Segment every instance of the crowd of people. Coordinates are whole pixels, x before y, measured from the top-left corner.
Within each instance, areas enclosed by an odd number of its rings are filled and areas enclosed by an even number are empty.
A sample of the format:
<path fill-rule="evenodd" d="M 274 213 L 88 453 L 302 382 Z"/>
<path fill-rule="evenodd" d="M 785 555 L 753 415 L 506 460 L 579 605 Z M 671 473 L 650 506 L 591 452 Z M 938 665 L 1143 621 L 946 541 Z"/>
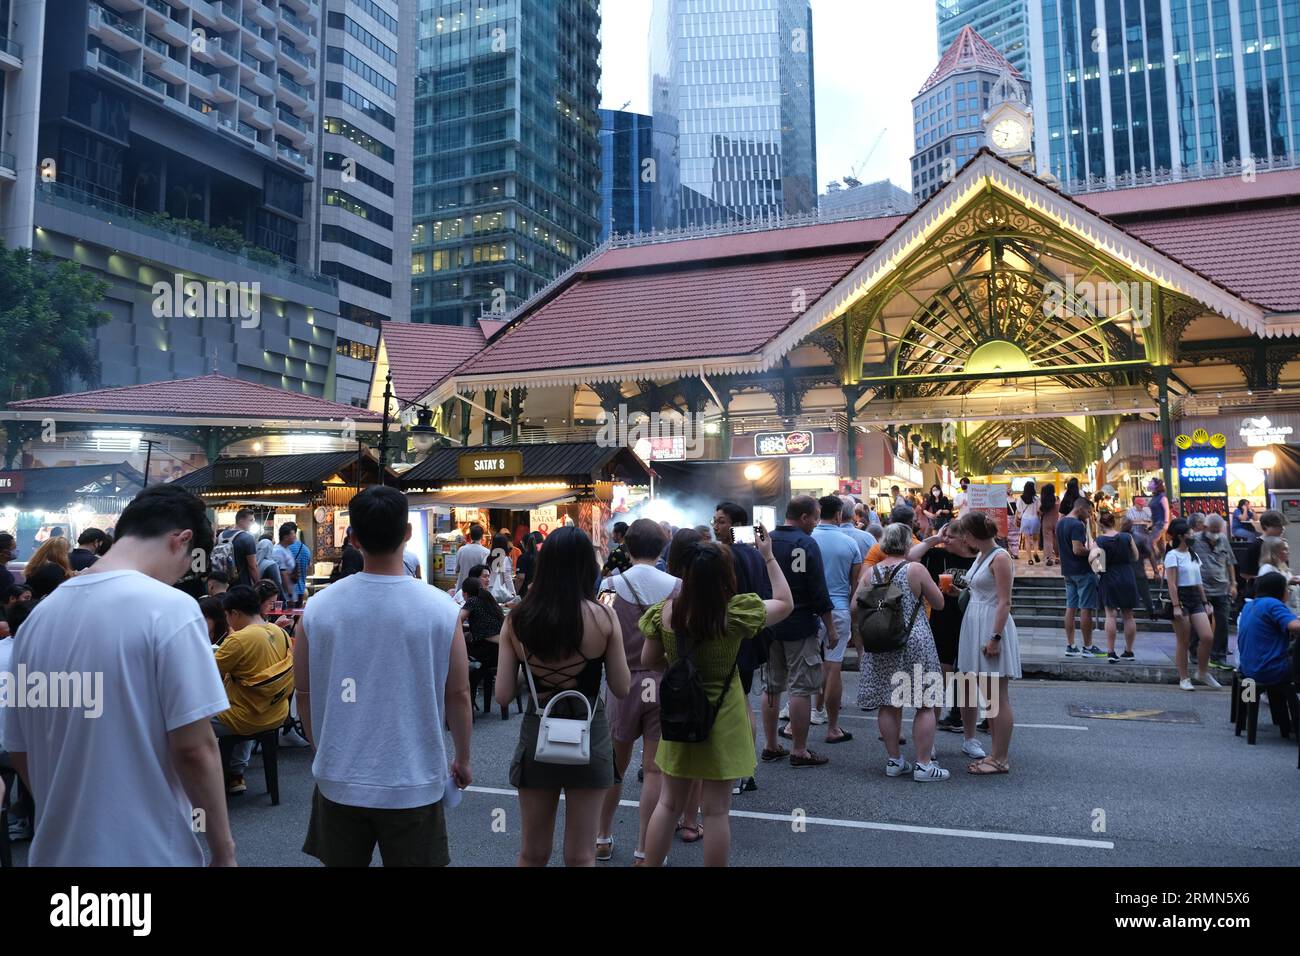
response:
<path fill-rule="evenodd" d="M 344 569 L 298 611 L 311 553 L 287 522 L 269 551 L 258 546 L 249 511 L 215 539 L 202 500 L 171 484 L 146 488 L 120 515 L 114 535 L 83 533 L 75 550 L 50 539 L 27 564 L 27 593 L 10 584 L 3 592 L 12 639 L 0 641 L 0 671 L 103 673 L 103 717 L 84 721 L 68 708 L 7 708 L 0 716 L 0 769 L 11 770 L 11 814 L 30 829 L 38 807 L 32 865 L 186 865 L 205 858 L 190 823 L 199 808 L 213 865 L 236 862 L 225 798 L 240 793 L 255 738 L 270 732 L 313 750 L 311 814 L 303 849 L 329 866 L 367 866 L 377 846 L 385 865 L 446 865 L 450 860 L 445 813 L 473 781 L 472 690 L 476 672 L 492 673 L 497 705 L 528 701 L 509 773 L 521 806 L 519 865 L 546 865 L 553 853 L 558 802 L 565 801 L 562 857 L 569 866 L 614 859 L 613 822 L 639 741 L 642 754 L 635 866 L 664 866 L 674 841 L 703 842 L 706 865 L 728 863 L 732 800 L 759 787 L 758 764 L 816 770 L 855 735 L 842 726 L 845 650 L 854 647 L 860 660 L 855 705 L 876 715 L 882 776 L 928 783 L 951 779 L 936 757 L 939 731 L 959 733 L 970 776 L 1009 774 L 1014 730 L 1011 683 L 1021 677 L 1020 648 L 1010 604 L 1017 563 L 998 520 L 966 506 L 965 484 L 951 502 L 936 486 L 915 510 L 900 493 L 885 517 L 852 496 L 794 496 L 777 528 L 751 527 L 751 515 L 735 502 L 719 502 L 709 524 L 678 528 L 646 519 L 615 525 L 606 561 L 573 525 L 517 543 L 474 524 L 458 553 L 450 592 L 427 585 L 412 557 L 406 497 L 393 488 L 370 487 L 352 499 Z M 1168 520 L 1162 488 L 1125 514 L 1104 511 L 1071 480 L 1059 502 L 1052 486 L 1027 483 L 1015 506 L 1021 539 L 1041 536 L 1042 561 L 1059 564 L 1067 587 L 1067 653 L 1092 653 L 1093 612 L 1104 607 L 1110 660 L 1131 660 L 1143 554 L 1159 555 L 1178 641 L 1180 677 L 1189 690 L 1187 653 L 1196 653 L 1196 681 L 1214 686 L 1209 668 L 1227 660 L 1226 618 L 1238 595 L 1222 517 Z M 1241 619 L 1242 669 L 1264 681 L 1278 679 L 1296 623 L 1300 578 L 1290 574 L 1280 514 L 1260 518 L 1258 599 Z M 197 601 L 176 587 L 199 553 L 212 555 L 208 594 Z M 872 761 L 870 748 L 845 750 L 852 762 Z M 1075 613 L 1083 625 L 1082 649 L 1074 649 Z M 0 569 L 14 541 L 0 534 Z M 902 730 L 912 711 L 910 754 Z"/>

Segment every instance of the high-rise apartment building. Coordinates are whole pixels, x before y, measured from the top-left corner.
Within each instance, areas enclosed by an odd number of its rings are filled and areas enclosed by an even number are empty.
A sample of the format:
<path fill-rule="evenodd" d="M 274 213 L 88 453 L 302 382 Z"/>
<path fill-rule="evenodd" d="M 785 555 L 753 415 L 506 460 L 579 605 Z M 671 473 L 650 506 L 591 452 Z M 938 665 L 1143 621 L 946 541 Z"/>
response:
<path fill-rule="evenodd" d="M 1037 163 L 1061 180 L 1065 188 L 1077 191 L 1154 171 L 1171 171 L 1175 176 L 1197 175 L 1197 168 L 1254 159 L 1256 163 L 1290 162 L 1300 149 L 1300 0 L 1108 0 L 1104 5 L 1086 0 L 1039 0 L 1030 6 Z"/>
<path fill-rule="evenodd" d="M 915 153 L 912 158 L 912 196 L 918 204 L 940 189 L 986 142 L 984 117 L 995 97 L 1000 96 L 999 85 L 1010 86 L 1017 97 L 1027 99 L 1029 95 L 1019 71 L 975 30 L 968 26 L 961 30 L 913 101 Z"/>
<path fill-rule="evenodd" d="M 318 0 L 94 0 L 88 3 L 9 0 L 7 22 L 18 26 L 22 63 L 17 90 L 7 75 L 2 115 L 6 142 L 14 144 L 14 176 L 0 203 L 4 240 L 77 262 L 110 285 L 101 307 L 111 318 L 96 331 L 102 385 L 121 385 L 188 376 L 213 371 L 330 398 L 348 394 L 350 375 L 335 362 L 339 303 L 336 281 L 315 271 L 319 224 L 310 195 L 317 167 L 321 14 Z M 368 386 L 368 372 L 359 368 L 353 386 Z"/>
<path fill-rule="evenodd" d="M 45 21 L 45 0 L 0 0 L 0 241 L 9 247 L 31 246 L 35 196 L 32 187 L 36 174 L 42 56 Z"/>
<path fill-rule="evenodd" d="M 655 0 L 652 22 L 652 110 L 656 126 L 674 132 L 677 155 L 679 225 L 688 226 L 766 218 L 815 211 L 817 203 L 816 137 L 812 16 L 809 0 Z M 661 170 L 672 163 L 667 155 L 658 158 Z"/>
<path fill-rule="evenodd" d="M 936 0 L 936 8 L 938 31 L 938 49 L 940 55 L 950 47 L 965 27 L 970 26 L 993 47 L 999 51 L 1022 75 L 1031 81 L 1029 8 L 1040 0 Z"/>
<path fill-rule="evenodd" d="M 604 243 L 612 234 L 618 235 L 647 232 L 658 228 L 655 218 L 658 165 L 654 157 L 654 128 L 651 116 L 628 111 L 601 109 L 601 219 L 599 240 Z"/>
<path fill-rule="evenodd" d="M 321 141 L 314 194 L 320 223 L 318 258 L 319 271 L 338 280 L 340 317 L 336 349 L 338 401 L 367 401 L 369 380 L 376 360 L 379 324 L 386 320 L 408 321 L 410 312 L 410 265 L 413 78 L 415 70 L 416 0 L 324 0 L 324 46 L 320 89 Z"/>
<path fill-rule="evenodd" d="M 600 215 L 599 0 L 419 0 L 419 32 L 415 98 L 411 310 L 413 321 L 469 325 L 485 315 L 503 314 L 545 286 L 596 245 Z"/>

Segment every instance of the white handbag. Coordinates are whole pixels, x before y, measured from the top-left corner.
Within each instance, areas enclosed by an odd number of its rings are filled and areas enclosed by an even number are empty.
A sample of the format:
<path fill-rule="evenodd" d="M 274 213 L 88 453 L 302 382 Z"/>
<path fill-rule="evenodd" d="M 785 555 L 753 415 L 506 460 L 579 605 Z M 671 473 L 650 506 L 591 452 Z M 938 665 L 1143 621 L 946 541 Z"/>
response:
<path fill-rule="evenodd" d="M 541 715 L 534 756 L 536 762 L 565 765 L 585 765 L 590 764 L 592 707 L 585 695 L 576 690 L 565 690 L 554 695 L 549 701 Z M 571 696 L 582 699 L 588 715 L 586 720 L 551 716 L 551 710 L 558 701 Z M 531 670 L 525 657 L 524 665 L 535 708 L 541 710 Z"/>

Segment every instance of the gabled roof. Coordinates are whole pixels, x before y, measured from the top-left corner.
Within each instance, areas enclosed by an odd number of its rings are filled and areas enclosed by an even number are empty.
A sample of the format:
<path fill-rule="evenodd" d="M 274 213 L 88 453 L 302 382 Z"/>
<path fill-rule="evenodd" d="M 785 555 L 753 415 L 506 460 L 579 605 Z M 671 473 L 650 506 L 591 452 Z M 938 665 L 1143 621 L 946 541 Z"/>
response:
<path fill-rule="evenodd" d="M 394 392 L 403 402 L 413 402 L 466 360 L 483 349 L 489 336 L 505 323 L 485 320 L 471 327 L 400 322 L 384 322 L 380 331 L 393 379 Z"/>
<path fill-rule="evenodd" d="M 286 486 L 319 484 L 336 474 L 354 470 L 359 457 L 356 451 L 344 451 L 271 456 L 219 458 L 214 462 L 176 479 L 172 484 L 192 490 L 201 490 L 213 487 L 213 473 L 215 466 L 225 464 L 245 464 L 259 461 L 262 465 L 262 486 Z M 377 460 L 369 453 L 359 456 L 364 466 L 377 477 Z M 396 473 L 387 468 L 391 484 L 395 483 Z M 229 488 L 233 495 L 238 495 L 239 488 Z"/>
<path fill-rule="evenodd" d="M 143 414 L 191 419 L 203 417 L 290 420 L 329 420 L 378 421 L 380 416 L 366 410 L 291 391 L 245 381 L 216 373 L 207 375 L 135 385 L 107 388 L 11 402 L 7 408 L 16 411 L 66 411 L 71 412 Z"/>
<path fill-rule="evenodd" d="M 71 502 L 80 494 L 97 496 L 131 498 L 144 487 L 144 476 L 128 462 L 86 465 L 42 467 L 22 469 L 23 490 L 18 497 L 27 505 L 46 503 L 60 508 Z"/>
<path fill-rule="evenodd" d="M 1023 80 L 1022 74 L 995 48 L 990 44 L 971 26 L 967 24 L 943 55 L 938 65 L 922 87 L 918 95 L 923 94 L 947 77 L 956 73 L 979 69 L 997 73 L 1007 73 L 1019 80 Z"/>

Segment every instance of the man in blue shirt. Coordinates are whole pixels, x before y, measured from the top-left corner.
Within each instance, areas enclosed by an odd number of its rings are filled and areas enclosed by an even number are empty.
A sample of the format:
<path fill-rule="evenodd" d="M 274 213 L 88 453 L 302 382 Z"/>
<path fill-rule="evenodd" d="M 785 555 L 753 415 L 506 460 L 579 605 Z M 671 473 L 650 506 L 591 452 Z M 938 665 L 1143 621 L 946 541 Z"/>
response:
<path fill-rule="evenodd" d="M 845 650 L 851 638 L 851 604 L 865 556 L 856 541 L 844 533 L 840 522 L 844 509 L 844 502 L 834 494 L 818 499 L 821 519 L 811 535 L 821 551 L 827 587 L 833 606 L 831 615 L 834 626 L 833 634 L 824 626 L 819 626 L 819 636 L 822 642 L 823 655 L 824 693 L 815 696 L 812 723 L 827 724 L 826 744 L 834 744 L 849 741 L 853 736 L 839 728 L 838 720 L 842 699 L 842 666 Z"/>
<path fill-rule="evenodd" d="M 806 748 L 813 695 L 822 690 L 823 676 L 818 621 L 829 631 L 835 627 L 831 614 L 834 606 L 827 589 L 820 547 L 811 534 L 818 521 L 819 507 L 816 499 L 803 495 L 791 499 L 786 510 L 786 524 L 771 531 L 774 555 L 791 587 L 794 609 L 790 617 L 769 629 L 773 639 L 764 671 L 765 691 L 763 706 L 765 745 L 761 758 L 767 763 L 789 755 L 791 767 L 799 768 L 825 765 L 829 759 Z M 792 752 L 781 746 L 777 731 L 780 697 L 788 691 Z"/>
<path fill-rule="evenodd" d="M 1300 620 L 1283 601 L 1287 586 L 1287 579 L 1283 574 L 1272 572 L 1257 578 L 1254 599 L 1245 604 L 1238 621 L 1238 642 L 1240 667 L 1243 677 L 1253 679 L 1260 688 L 1289 682 L 1292 678 L 1292 665 L 1288 651 L 1292 637 L 1300 633 Z"/>
<path fill-rule="evenodd" d="M 876 538 L 868 532 L 857 528 L 854 522 L 857 505 L 857 501 L 851 496 L 841 496 L 842 512 L 837 527 L 839 531 L 854 540 L 858 547 L 861 561 L 864 562 L 871 549 L 876 543 Z M 878 522 L 874 512 L 870 512 L 871 521 Z"/>
<path fill-rule="evenodd" d="M 1066 656 L 1087 655 L 1105 657 L 1106 653 L 1093 644 L 1093 615 L 1098 606 L 1099 590 L 1097 579 L 1088 561 L 1088 545 L 1087 522 L 1094 504 L 1086 497 L 1082 496 L 1077 499 L 1071 512 L 1058 521 L 1056 532 L 1061 571 L 1066 583 L 1067 608 L 1064 620 L 1064 627 L 1067 640 Z M 1074 627 L 1076 611 L 1081 613 L 1082 649 L 1076 649 Z"/>

